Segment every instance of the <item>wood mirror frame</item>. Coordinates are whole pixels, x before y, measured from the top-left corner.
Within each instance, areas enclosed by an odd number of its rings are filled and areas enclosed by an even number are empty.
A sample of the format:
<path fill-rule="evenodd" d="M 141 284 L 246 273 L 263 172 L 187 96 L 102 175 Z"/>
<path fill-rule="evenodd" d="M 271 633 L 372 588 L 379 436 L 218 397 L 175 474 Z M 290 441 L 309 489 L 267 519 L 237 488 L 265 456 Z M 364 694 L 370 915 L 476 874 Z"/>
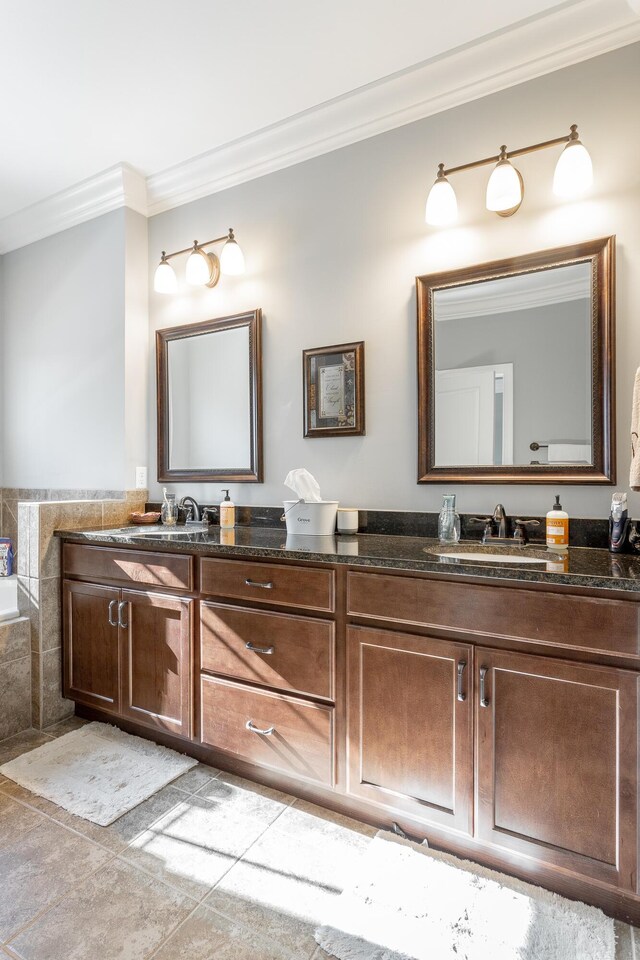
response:
<path fill-rule="evenodd" d="M 417 277 L 418 438 L 418 483 L 529 483 L 614 484 L 616 477 L 615 426 L 615 237 L 611 236 L 577 244 L 462 269 Z M 434 370 L 435 366 L 434 319 L 434 292 L 439 289 L 536 271 L 588 261 L 592 266 L 592 435 L 593 463 L 581 465 L 503 465 L 435 466 Z"/>
<path fill-rule="evenodd" d="M 260 308 L 245 313 L 199 323 L 173 327 L 156 331 L 157 433 L 158 482 L 196 481 L 263 482 L 262 380 L 262 360 L 261 337 L 262 316 Z M 170 468 L 168 345 L 171 341 L 232 329 L 247 326 L 249 334 L 249 354 L 250 464 L 248 468 L 237 468 L 232 465 L 227 469 L 200 469 Z"/>

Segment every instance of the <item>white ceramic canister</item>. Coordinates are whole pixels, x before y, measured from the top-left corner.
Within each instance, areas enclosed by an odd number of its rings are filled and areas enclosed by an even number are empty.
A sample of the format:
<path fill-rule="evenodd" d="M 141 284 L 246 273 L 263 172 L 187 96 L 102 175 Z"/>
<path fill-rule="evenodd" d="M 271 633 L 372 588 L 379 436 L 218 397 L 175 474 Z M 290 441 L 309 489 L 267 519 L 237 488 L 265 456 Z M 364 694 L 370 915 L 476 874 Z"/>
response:
<path fill-rule="evenodd" d="M 338 508 L 337 513 L 337 528 L 339 533 L 344 534 L 354 534 L 358 532 L 359 521 L 358 510 L 354 508 Z"/>

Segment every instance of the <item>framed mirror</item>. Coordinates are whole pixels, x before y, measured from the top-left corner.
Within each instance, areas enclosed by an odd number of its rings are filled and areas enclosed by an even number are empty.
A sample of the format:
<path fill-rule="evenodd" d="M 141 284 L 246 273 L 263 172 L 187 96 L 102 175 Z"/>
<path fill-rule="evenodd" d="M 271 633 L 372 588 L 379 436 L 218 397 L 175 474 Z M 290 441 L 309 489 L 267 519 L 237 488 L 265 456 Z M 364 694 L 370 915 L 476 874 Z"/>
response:
<path fill-rule="evenodd" d="M 615 237 L 610 237 L 417 279 L 418 346 L 418 482 L 615 483 L 615 367 L 614 363 Z"/>
<path fill-rule="evenodd" d="M 160 330 L 156 332 L 158 481 L 197 481 L 262 482 L 261 313 L 259 309 L 251 312 L 195 324 Z"/>

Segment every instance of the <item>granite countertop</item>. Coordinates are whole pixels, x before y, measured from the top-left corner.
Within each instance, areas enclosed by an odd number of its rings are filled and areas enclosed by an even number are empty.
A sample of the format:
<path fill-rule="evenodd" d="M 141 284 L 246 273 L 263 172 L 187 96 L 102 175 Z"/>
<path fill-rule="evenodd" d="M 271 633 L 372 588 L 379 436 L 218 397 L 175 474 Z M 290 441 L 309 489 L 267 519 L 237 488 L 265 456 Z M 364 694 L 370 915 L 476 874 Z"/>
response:
<path fill-rule="evenodd" d="M 507 563 L 437 557 L 424 551 L 438 545 L 436 540 L 422 537 L 363 534 L 331 537 L 287 536 L 284 529 L 241 526 L 226 531 L 214 525 L 205 530 L 190 530 L 184 527 L 168 529 L 154 526 L 98 530 L 56 531 L 61 539 L 97 545 L 123 545 L 150 549 L 252 559 L 295 559 L 318 562 L 342 563 L 357 566 L 405 570 L 452 575 L 552 584 L 633 592 L 640 591 L 640 557 L 635 555 L 611 555 L 608 550 L 586 547 L 570 547 L 566 554 L 554 555 L 537 563 Z M 478 548 L 478 542 L 462 541 L 459 545 L 462 551 Z"/>

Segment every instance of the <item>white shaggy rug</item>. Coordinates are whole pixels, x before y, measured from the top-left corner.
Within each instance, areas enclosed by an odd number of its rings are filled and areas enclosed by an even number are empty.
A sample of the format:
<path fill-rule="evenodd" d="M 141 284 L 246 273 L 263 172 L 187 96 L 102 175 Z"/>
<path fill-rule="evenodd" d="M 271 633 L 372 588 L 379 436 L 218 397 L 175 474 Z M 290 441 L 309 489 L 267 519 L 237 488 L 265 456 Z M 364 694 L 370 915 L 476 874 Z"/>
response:
<path fill-rule="evenodd" d="M 0 773 L 37 795 L 45 798 L 74 814 L 101 826 L 107 826 L 197 764 L 196 760 L 122 731 L 108 724 L 93 722 L 81 728 L 58 738 L 1 766 Z"/>
<path fill-rule="evenodd" d="M 360 861 L 354 885 L 335 900 L 334 912 L 315 933 L 316 941 L 325 951 L 340 960 L 615 960 L 614 922 L 597 909 L 459 859 L 382 832 L 377 834 Z"/>

